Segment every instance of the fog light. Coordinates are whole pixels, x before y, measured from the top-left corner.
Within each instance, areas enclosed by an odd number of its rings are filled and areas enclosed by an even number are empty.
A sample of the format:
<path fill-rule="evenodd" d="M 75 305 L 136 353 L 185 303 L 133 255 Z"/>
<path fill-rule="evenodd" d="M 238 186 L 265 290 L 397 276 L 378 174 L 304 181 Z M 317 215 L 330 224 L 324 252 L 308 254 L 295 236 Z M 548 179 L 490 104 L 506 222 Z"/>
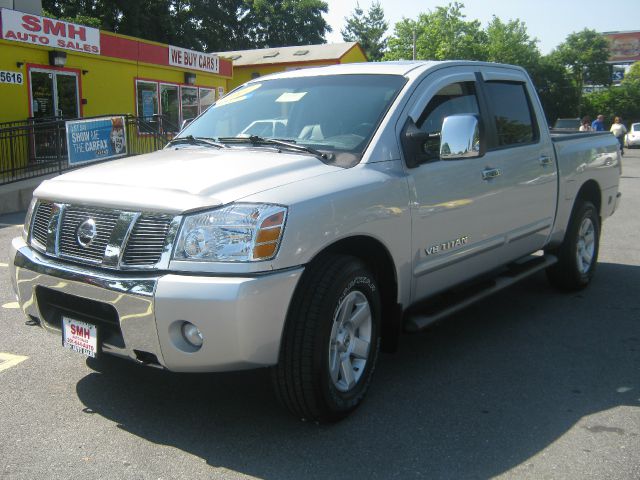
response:
<path fill-rule="evenodd" d="M 199 348 L 203 345 L 203 335 L 196 326 L 189 322 L 185 322 L 182 326 L 182 334 L 185 339 L 188 343 L 194 347 Z"/>

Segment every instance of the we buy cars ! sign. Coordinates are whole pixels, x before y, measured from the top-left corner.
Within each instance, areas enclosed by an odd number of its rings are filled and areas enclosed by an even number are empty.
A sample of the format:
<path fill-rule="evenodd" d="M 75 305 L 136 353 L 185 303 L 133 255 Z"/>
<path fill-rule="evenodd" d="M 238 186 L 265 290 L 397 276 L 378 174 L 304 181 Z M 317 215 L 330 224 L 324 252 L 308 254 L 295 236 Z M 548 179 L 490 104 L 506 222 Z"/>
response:
<path fill-rule="evenodd" d="M 1 9 L 2 27 L 2 38 L 6 40 L 15 41 L 99 55 L 100 51 L 100 33 L 98 29 L 54 19 L 48 18 L 7 9 Z"/>
<path fill-rule="evenodd" d="M 169 65 L 215 73 L 219 73 L 219 57 L 214 55 L 169 45 Z"/>

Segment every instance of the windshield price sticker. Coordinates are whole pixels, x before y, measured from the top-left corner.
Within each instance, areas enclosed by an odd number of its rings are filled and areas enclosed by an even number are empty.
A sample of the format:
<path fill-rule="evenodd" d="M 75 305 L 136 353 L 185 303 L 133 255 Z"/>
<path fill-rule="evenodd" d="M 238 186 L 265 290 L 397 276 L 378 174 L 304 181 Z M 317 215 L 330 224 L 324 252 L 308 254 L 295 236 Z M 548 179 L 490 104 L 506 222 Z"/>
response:
<path fill-rule="evenodd" d="M 96 326 L 91 324 L 66 317 L 63 317 L 63 347 L 90 357 L 96 357 L 97 349 L 97 330 Z"/>
<path fill-rule="evenodd" d="M 22 85 L 24 82 L 24 76 L 22 72 L 6 71 L 2 70 L 0 73 L 0 83 L 11 84 Z"/>

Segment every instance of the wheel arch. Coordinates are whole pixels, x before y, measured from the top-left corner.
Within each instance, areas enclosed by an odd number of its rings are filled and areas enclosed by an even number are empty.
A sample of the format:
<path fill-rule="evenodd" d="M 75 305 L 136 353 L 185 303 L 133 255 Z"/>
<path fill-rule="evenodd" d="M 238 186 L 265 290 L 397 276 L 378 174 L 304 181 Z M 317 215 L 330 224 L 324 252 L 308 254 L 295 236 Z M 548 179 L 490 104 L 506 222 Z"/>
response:
<path fill-rule="evenodd" d="M 402 308 L 398 301 L 398 276 L 393 259 L 388 249 L 378 240 L 372 237 L 364 235 L 358 235 L 341 239 L 329 245 L 315 255 L 308 265 L 312 265 L 317 262 L 322 262 L 323 257 L 330 254 L 338 254 L 351 256 L 359 259 L 369 268 L 376 279 L 381 292 L 382 315 L 381 336 L 381 349 L 386 352 L 392 352 L 396 350 L 401 330 Z"/>
<path fill-rule="evenodd" d="M 600 187 L 596 181 L 592 179 L 590 179 L 582 185 L 576 196 L 574 203 L 573 209 L 575 209 L 577 204 L 580 200 L 585 201 L 589 201 L 594 204 L 599 216 L 601 216 L 602 196 Z"/>

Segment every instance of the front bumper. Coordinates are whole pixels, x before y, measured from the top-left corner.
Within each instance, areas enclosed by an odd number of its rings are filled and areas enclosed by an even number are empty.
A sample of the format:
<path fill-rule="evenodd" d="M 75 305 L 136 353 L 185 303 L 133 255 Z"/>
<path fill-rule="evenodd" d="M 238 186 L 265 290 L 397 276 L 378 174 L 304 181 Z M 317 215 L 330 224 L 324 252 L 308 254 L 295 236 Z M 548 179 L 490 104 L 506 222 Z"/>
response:
<path fill-rule="evenodd" d="M 239 370 L 277 364 L 281 337 L 288 306 L 303 269 L 303 267 L 251 277 L 222 277 L 169 274 L 113 273 L 67 264 L 45 257 L 32 249 L 20 238 L 15 238 L 11 246 L 10 276 L 21 308 L 26 315 L 37 319 L 46 330 L 61 335 L 61 318 L 63 314 L 97 324 L 102 352 L 160 366 L 176 372 L 205 372 Z M 194 352 L 186 348 L 179 328 L 183 321 L 194 323 L 202 333 L 204 340 L 202 347 Z"/>

